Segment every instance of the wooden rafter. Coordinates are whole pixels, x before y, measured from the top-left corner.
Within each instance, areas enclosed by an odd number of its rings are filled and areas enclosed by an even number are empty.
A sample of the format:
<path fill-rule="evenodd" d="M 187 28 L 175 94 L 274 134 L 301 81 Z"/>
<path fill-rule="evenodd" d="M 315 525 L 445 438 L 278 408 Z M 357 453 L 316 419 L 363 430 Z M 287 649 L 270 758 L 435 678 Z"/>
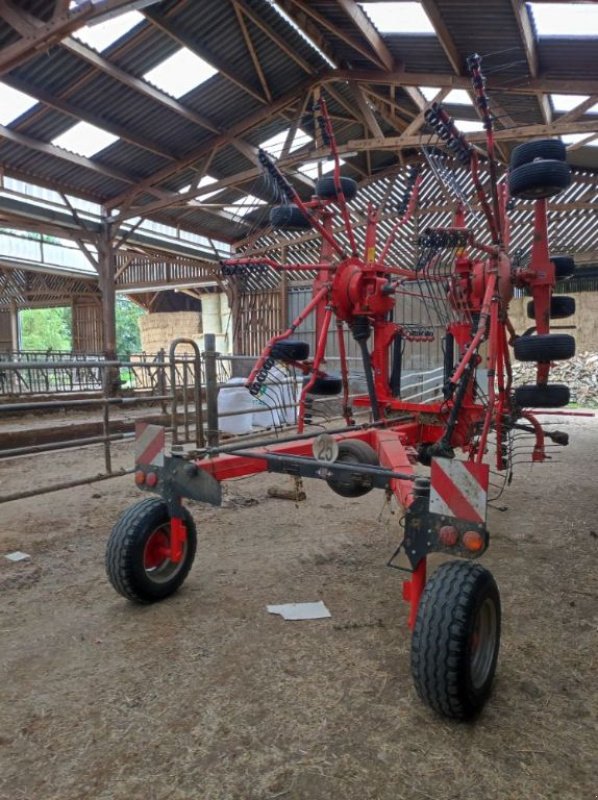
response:
<path fill-rule="evenodd" d="M 13 69 L 59 42 L 67 35 L 89 23 L 95 18 L 109 11 L 117 11 L 129 4 L 131 0 L 105 0 L 101 4 L 85 3 L 71 11 L 65 2 L 56 2 L 54 13 L 49 22 L 45 22 L 25 12 L 10 0 L 3 0 L 0 4 L 0 16 L 22 36 L 20 40 L 0 50 L 0 75 Z"/>
<path fill-rule="evenodd" d="M 410 136 L 401 136 L 350 140 L 338 146 L 340 157 L 349 152 L 375 150 L 396 150 L 426 146 L 442 145 L 442 141 L 438 136 L 414 134 Z M 595 121 L 574 121 L 560 125 L 558 121 L 549 125 L 538 124 L 522 126 L 495 131 L 494 137 L 497 142 L 517 141 L 537 137 L 556 136 L 568 133 L 584 132 L 593 133 L 595 129 Z M 261 173 L 255 168 L 218 181 L 201 191 L 205 193 L 226 188 L 237 183 L 243 183 L 254 179 Z M 316 160 L 329 154 L 325 148 L 307 153 L 293 154 L 278 163 L 283 170 L 305 160 Z M 143 206 L 131 208 L 125 216 L 137 216 L 141 214 L 153 213 L 172 204 L 167 200 L 153 202 Z M 467 134 L 468 140 L 474 143 L 485 144 L 487 134 L 483 131 Z M 179 199 L 190 197 L 192 193 L 180 193 Z"/>
<path fill-rule="evenodd" d="M 384 69 L 385 65 L 383 61 L 374 50 L 366 46 L 356 37 L 351 36 L 342 30 L 318 11 L 311 7 L 310 3 L 305 0 L 290 0 L 293 6 L 298 10 L 315 21 L 321 28 L 330 32 L 337 38 L 349 46 L 362 56 L 378 66 L 380 68 Z M 297 13 L 293 13 L 293 9 L 289 8 L 288 13 L 300 27 L 303 27 L 300 17 Z M 306 30 L 307 35 L 311 35 L 311 30 Z"/>
<path fill-rule="evenodd" d="M 272 95 L 263 71 L 260 61 L 258 57 L 243 15 L 238 3 L 233 3 L 234 9 L 240 29 L 257 76 L 261 84 L 265 96 L 270 103 L 272 100 Z"/>
<path fill-rule="evenodd" d="M 144 14 L 148 20 L 180 45 L 187 48 L 214 67 L 222 75 L 263 105 L 269 101 L 262 93 L 258 91 L 239 75 L 239 71 L 234 69 L 216 54 L 210 51 L 196 40 L 174 24 L 170 19 L 163 17 L 150 7 L 144 10 Z"/>
<path fill-rule="evenodd" d="M 539 74 L 539 60 L 537 44 L 528 9 L 525 0 L 511 0 L 511 3 L 528 65 L 529 73 L 532 78 L 538 78 Z M 552 119 L 552 111 L 550 103 L 547 97 L 543 94 L 538 94 L 537 97 L 540 109 L 545 123 L 550 123 Z"/>

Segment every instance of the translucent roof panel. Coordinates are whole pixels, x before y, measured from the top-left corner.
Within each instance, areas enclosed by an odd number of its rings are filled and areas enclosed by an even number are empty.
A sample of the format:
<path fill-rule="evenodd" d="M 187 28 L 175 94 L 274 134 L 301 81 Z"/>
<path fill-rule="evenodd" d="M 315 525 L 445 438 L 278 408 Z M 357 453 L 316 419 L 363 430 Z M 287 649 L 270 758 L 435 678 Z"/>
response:
<path fill-rule="evenodd" d="M 576 144 L 583 141 L 587 139 L 593 135 L 597 137 L 597 138 L 591 139 L 582 146 L 587 146 L 598 147 L 598 136 L 598 132 L 595 134 L 584 133 L 580 133 L 566 134 L 561 136 L 562 141 L 566 144 Z"/>
<path fill-rule="evenodd" d="M 70 128 L 64 133 L 52 140 L 52 144 L 82 156 L 90 157 L 109 146 L 116 141 L 118 137 L 98 127 L 86 122 L 79 122 Z"/>
<path fill-rule="evenodd" d="M 359 4 L 366 13 L 380 33 L 400 33 L 435 34 L 434 28 L 422 6 L 419 2 L 363 2 Z"/>
<path fill-rule="evenodd" d="M 7 126 L 18 118 L 37 103 L 35 99 L 24 93 L 16 90 L 0 81 L 0 124 Z"/>
<path fill-rule="evenodd" d="M 217 73 L 217 70 L 186 47 L 183 47 L 163 61 L 144 75 L 144 79 L 173 97 L 178 98 L 182 96 Z"/>
<path fill-rule="evenodd" d="M 236 216 L 244 216 L 253 211 L 256 207 L 266 205 L 265 201 L 253 195 L 249 194 L 239 200 L 235 201 L 234 205 L 225 206 L 223 210 L 229 214 Z"/>
<path fill-rule="evenodd" d="M 260 143 L 260 147 L 274 157 L 279 157 L 286 141 L 290 128 L 281 132 Z M 313 137 L 298 128 L 288 151 L 292 152 L 306 145 L 313 141 Z"/>
<path fill-rule="evenodd" d="M 575 36 L 595 36 L 598 29 L 598 4 L 594 3 L 531 3 L 531 9 L 539 37 L 548 36 L 568 37 Z"/>
<path fill-rule="evenodd" d="M 473 132 L 479 132 L 484 130 L 484 127 L 481 121 L 473 120 L 463 120 L 455 119 L 454 121 L 456 126 L 459 131 L 464 133 Z"/>
<path fill-rule="evenodd" d="M 145 19 L 138 11 L 131 11 L 122 14 L 116 17 L 92 26 L 86 26 L 76 31 L 73 35 L 75 38 L 100 52 L 105 50 L 122 37 L 138 24 Z"/>
<path fill-rule="evenodd" d="M 589 95 L 556 94 L 551 94 L 550 97 L 554 110 L 558 112 L 568 112 L 572 110 L 588 99 Z M 598 113 L 598 103 L 591 107 L 584 113 Z"/>
<path fill-rule="evenodd" d="M 471 98 L 467 91 L 462 89 L 452 89 L 442 102 L 446 104 L 461 105 L 473 105 Z M 427 101 L 432 101 L 436 96 L 440 90 L 440 87 L 429 87 L 420 87 L 421 92 Z"/>
<path fill-rule="evenodd" d="M 217 179 L 209 175 L 205 175 L 199 180 L 198 188 L 202 188 L 210 185 L 216 182 Z M 213 196 L 224 190 L 220 189 L 213 192 L 201 195 L 201 197 L 196 199 L 200 202 L 204 201 Z M 185 193 L 190 190 L 192 184 L 188 184 L 179 190 L 179 193 Z"/>
<path fill-rule="evenodd" d="M 331 171 L 334 167 L 334 160 L 329 159 L 322 161 L 315 161 L 307 162 L 299 167 L 299 171 L 310 178 L 315 179 L 318 177 L 318 164 L 321 164 L 322 172 L 323 175 Z M 341 166 L 346 162 L 342 159 L 338 159 Z"/>

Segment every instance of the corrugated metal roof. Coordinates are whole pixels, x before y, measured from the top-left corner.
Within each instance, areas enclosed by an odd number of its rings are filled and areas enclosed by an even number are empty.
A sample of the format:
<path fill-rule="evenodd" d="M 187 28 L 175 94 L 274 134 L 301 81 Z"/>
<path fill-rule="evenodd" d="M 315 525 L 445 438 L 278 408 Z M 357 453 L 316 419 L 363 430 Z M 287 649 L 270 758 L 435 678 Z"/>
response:
<path fill-rule="evenodd" d="M 329 69 L 325 59 L 265 0 L 245 0 L 238 5 L 268 89 L 262 84 L 231 0 L 167 0 L 145 9 L 146 19 L 100 55 L 99 68 L 60 45 L 52 46 L 14 69 L 11 73 L 32 90 L 41 90 L 110 125 L 131 131 L 131 139 L 143 141 L 149 148 L 120 140 L 91 160 L 136 182 L 154 176 L 158 190 L 176 192 L 191 181 L 216 142 L 218 146 L 207 171 L 214 178 L 230 178 L 255 166 L 250 156 L 224 141 L 220 134 L 239 130 L 245 141 L 254 146 L 290 125 L 306 96 L 292 91 Z M 528 67 L 511 0 L 437 0 L 438 10 L 462 60 L 474 50 L 481 54 L 487 76 L 521 88 L 528 81 Z M 0 161 L 5 172 L 28 176 L 100 202 L 111 202 L 134 184 L 8 141 L 0 141 Z M 133 83 L 109 74 L 113 65 L 138 79 L 184 44 L 224 69 L 179 99 L 182 113 L 140 91 Z M 380 72 L 372 45 L 356 21 L 335 2 L 312 0 L 308 6 L 329 22 L 326 27 L 309 18 L 327 51 L 342 69 Z M 598 73 L 597 40 L 549 38 L 537 42 L 541 73 L 550 78 L 595 80 Z M 435 35 L 383 34 L 384 46 L 401 69 L 433 75 L 454 75 L 440 40 Z M 353 89 L 343 79 L 323 86 L 339 143 L 370 136 Z M 371 101 L 371 110 L 385 136 L 395 136 L 419 111 L 397 82 L 392 88 L 375 82 L 369 85 L 380 97 Z M 246 235 L 247 224 L 234 223 L 210 211 L 184 206 L 152 212 L 152 219 L 227 238 Z M 73 124 L 73 117 L 40 103 L 12 127 L 39 142 L 49 142 Z M 507 89 L 489 93 L 497 105 L 498 127 L 543 122 L 536 96 L 510 93 Z M 342 170 L 358 179 L 387 169 L 398 161 L 396 152 L 373 150 L 350 157 Z M 268 189 L 258 177 L 222 193 L 218 199 L 228 203 L 249 191 L 270 201 Z M 22 0 L 18 7 L 46 20 L 53 14 L 54 0 Z M 598 169 L 598 148 L 582 148 L 572 151 L 573 162 Z M 0 48 L 17 39 L 15 32 L 0 19 Z M 132 204 L 155 203 L 156 195 L 142 187 Z M 476 119 L 474 110 L 451 105 L 448 112 L 461 118 Z M 268 90 L 274 103 L 287 96 L 289 105 L 273 113 L 266 98 Z M 289 13 L 304 19 L 290 0 L 279 0 Z M 214 125 L 216 133 L 188 117 L 195 115 Z M 244 218 L 250 225 L 263 215 L 259 210 Z M 302 119 L 302 129 L 313 132 L 313 119 Z M 169 165 L 191 154 L 197 155 L 174 169 Z M 296 180 L 299 191 L 305 196 L 310 187 Z M 395 126 L 391 114 L 398 114 Z"/>

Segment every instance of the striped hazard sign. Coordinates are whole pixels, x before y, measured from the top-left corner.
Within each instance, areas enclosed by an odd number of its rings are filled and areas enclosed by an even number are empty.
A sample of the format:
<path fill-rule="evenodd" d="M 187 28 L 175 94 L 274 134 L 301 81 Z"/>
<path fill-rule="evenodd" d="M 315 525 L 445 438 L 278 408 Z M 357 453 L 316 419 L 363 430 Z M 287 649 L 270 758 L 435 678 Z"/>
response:
<path fill-rule="evenodd" d="M 429 511 L 433 513 L 473 522 L 484 523 L 486 518 L 487 499 L 489 480 L 489 465 L 444 458 L 432 458 Z"/>
<path fill-rule="evenodd" d="M 165 440 L 165 428 L 161 426 L 144 423 L 137 423 L 135 427 L 135 451 L 136 463 L 142 465 L 160 467 L 164 466 Z"/>

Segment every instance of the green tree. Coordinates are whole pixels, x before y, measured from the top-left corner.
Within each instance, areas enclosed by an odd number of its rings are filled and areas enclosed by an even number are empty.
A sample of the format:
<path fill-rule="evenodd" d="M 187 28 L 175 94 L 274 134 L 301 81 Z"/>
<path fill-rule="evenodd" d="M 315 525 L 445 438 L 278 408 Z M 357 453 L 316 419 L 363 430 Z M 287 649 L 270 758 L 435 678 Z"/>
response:
<path fill-rule="evenodd" d="M 72 346 L 71 328 L 72 316 L 70 307 L 58 307 L 53 308 L 27 309 L 20 312 L 21 332 L 21 348 L 25 350 L 71 350 Z"/>
<path fill-rule="evenodd" d="M 121 355 L 132 353 L 137 353 L 141 351 L 141 344 L 138 318 L 146 312 L 140 307 L 131 301 L 123 297 L 117 297 L 116 306 L 116 327 L 117 349 L 118 354 Z"/>

